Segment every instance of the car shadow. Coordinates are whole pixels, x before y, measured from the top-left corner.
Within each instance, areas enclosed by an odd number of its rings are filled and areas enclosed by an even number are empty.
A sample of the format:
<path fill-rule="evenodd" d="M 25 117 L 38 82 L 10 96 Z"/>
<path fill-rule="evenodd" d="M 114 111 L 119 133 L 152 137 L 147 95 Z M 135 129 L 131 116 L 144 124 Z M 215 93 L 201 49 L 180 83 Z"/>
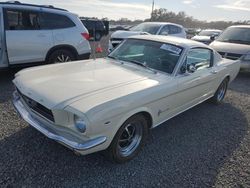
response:
<path fill-rule="evenodd" d="M 119 165 L 110 162 L 100 153 L 93 154 L 86 156 L 76 156 L 71 151 L 55 142 L 48 139 L 32 128 L 26 125 L 8 137 L 0 141 L 0 153 L 1 157 L 0 166 L 0 185 L 36 187 L 38 186 L 47 187 L 53 186 L 68 187 L 152 187 L 160 186 L 169 187 L 213 187 L 219 170 L 237 148 L 242 140 L 247 131 L 248 123 L 242 112 L 235 107 L 228 103 L 218 106 L 207 103 L 203 103 L 152 130 L 146 145 L 135 159 L 125 164 Z M 13 124 L 13 127 L 18 126 Z"/>
<path fill-rule="evenodd" d="M 14 76 L 17 71 L 17 69 L 10 69 L 6 70 L 0 70 L 0 103 L 3 103 L 11 99 L 13 90 L 14 90 L 14 86 L 12 82 L 12 81 L 14 78 Z"/>
<path fill-rule="evenodd" d="M 248 84 L 250 81 L 250 72 L 240 72 L 237 77 L 232 83 L 231 85 L 230 83 L 229 89 L 230 89 L 237 92 L 245 94 L 250 95 L 250 84 Z"/>

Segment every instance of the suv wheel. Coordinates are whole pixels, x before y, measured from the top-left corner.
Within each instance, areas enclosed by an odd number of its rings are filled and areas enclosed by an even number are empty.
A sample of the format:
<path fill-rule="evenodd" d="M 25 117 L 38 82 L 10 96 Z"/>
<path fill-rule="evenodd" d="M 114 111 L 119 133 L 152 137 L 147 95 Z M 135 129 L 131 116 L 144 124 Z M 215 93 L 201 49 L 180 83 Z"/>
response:
<path fill-rule="evenodd" d="M 49 63 L 61 63 L 68 62 L 76 60 L 76 59 L 73 53 L 68 50 L 60 49 L 62 50 L 58 50 L 54 51 L 49 57 L 48 60 Z"/>
<path fill-rule="evenodd" d="M 135 115 L 128 119 L 121 127 L 118 131 L 113 140 L 106 153 L 111 160 L 118 163 L 124 163 L 134 158 L 145 143 L 148 133 L 148 124 L 146 119 L 141 115 Z"/>

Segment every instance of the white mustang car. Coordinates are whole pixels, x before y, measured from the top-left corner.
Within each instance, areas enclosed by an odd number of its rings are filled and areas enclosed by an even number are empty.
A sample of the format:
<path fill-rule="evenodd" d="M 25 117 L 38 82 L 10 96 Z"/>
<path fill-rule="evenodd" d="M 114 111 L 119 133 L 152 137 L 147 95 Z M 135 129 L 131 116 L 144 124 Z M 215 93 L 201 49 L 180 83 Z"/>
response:
<path fill-rule="evenodd" d="M 236 77 L 240 68 L 240 62 L 222 59 L 220 55 L 209 46 L 190 40 L 172 37 L 151 36 L 135 36 L 126 40 L 106 58 L 93 60 L 73 62 L 69 64 L 57 64 L 25 69 L 16 74 L 14 81 L 16 88 L 13 101 L 15 107 L 25 121 L 46 136 L 62 144 L 76 152 L 83 155 L 99 151 L 105 150 L 109 157 L 120 164 L 133 158 L 145 143 L 149 129 L 153 128 L 173 117 L 208 99 L 212 100 L 217 104 L 221 103 L 226 93 L 228 84 Z"/>

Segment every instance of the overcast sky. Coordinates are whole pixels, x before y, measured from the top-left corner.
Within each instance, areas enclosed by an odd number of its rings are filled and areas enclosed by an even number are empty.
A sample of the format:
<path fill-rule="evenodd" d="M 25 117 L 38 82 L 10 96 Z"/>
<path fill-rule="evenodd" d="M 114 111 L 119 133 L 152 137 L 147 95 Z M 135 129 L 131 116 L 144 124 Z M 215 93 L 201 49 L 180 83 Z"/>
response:
<path fill-rule="evenodd" d="M 21 2 L 37 4 L 48 4 L 67 9 L 80 15 L 81 16 L 92 17 L 96 17 L 100 18 L 107 17 L 110 19 L 118 19 L 124 17 L 134 20 L 135 19 L 144 19 L 150 17 L 151 8 L 152 4 L 152 0 L 42 0 L 20 0 Z M 155 0 L 155 8 L 165 8 L 171 11 L 177 12 L 181 11 L 185 11 L 189 15 L 201 20 L 215 21 L 222 20 L 230 20 L 234 21 L 243 20 L 250 20 L 250 0 L 170 0 Z"/>

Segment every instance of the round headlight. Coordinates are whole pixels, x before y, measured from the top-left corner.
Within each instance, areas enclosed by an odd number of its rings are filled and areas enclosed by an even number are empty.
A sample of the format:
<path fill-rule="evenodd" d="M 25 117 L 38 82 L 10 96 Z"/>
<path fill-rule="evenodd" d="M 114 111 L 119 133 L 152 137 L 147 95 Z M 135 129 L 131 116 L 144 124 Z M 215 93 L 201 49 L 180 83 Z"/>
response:
<path fill-rule="evenodd" d="M 84 119 L 77 116 L 75 116 L 75 126 L 79 132 L 84 133 L 86 130 L 86 124 L 84 120 L 82 120 Z"/>

